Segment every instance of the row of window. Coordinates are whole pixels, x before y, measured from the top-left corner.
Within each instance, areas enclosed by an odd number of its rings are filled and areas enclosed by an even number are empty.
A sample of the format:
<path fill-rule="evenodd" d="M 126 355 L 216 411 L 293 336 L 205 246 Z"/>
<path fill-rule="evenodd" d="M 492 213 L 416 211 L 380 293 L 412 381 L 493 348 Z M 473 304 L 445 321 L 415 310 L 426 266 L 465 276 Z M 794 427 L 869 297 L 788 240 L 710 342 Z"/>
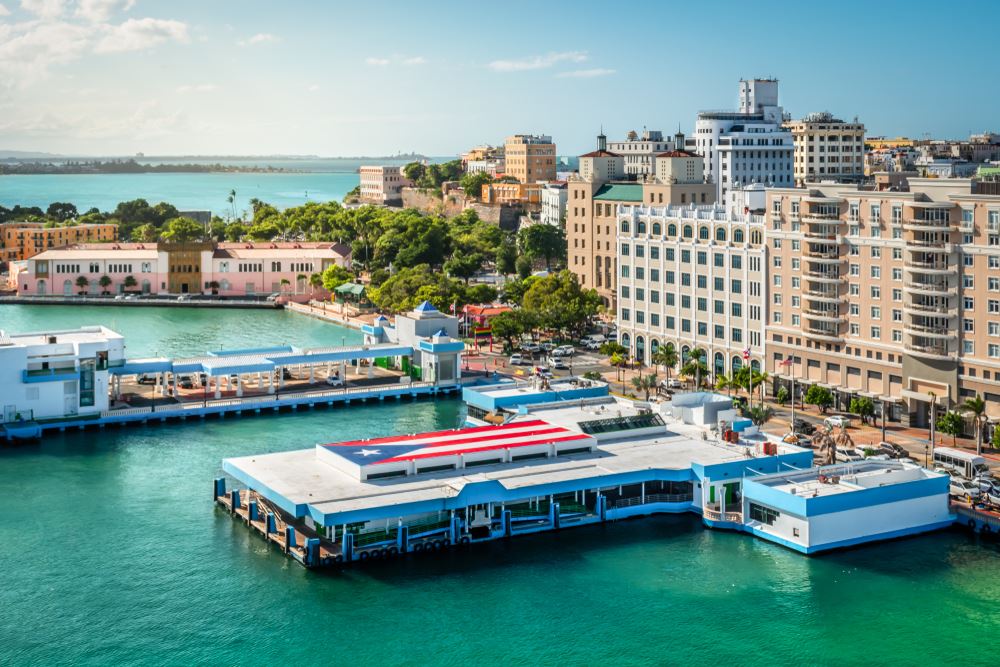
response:
<path fill-rule="evenodd" d="M 621 322 L 632 322 L 634 318 L 635 325 L 646 325 L 646 311 L 637 311 L 633 312 L 628 308 L 622 308 L 620 318 Z M 734 326 L 730 331 L 729 340 L 734 343 L 743 343 L 743 329 Z M 713 325 L 713 337 L 718 340 L 726 340 L 726 328 L 722 325 Z M 663 330 L 676 331 L 676 320 L 674 316 L 665 316 Z M 708 324 L 704 322 L 696 322 L 697 336 L 708 337 Z M 692 333 L 692 323 L 691 319 L 681 318 L 681 333 Z M 660 315 L 656 313 L 649 313 L 649 326 L 656 328 L 660 327 Z"/>

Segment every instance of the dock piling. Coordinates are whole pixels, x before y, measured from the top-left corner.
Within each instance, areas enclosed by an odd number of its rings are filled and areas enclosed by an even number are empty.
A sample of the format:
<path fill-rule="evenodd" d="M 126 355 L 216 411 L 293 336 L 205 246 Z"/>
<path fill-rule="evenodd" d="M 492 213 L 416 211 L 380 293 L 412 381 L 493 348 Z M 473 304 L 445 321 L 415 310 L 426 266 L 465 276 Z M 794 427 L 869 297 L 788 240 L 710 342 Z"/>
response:
<path fill-rule="evenodd" d="M 345 563 L 350 562 L 354 560 L 354 535 L 350 533 L 345 532 L 342 537 L 343 541 L 342 549 L 343 553 L 343 559 Z"/>
<path fill-rule="evenodd" d="M 238 489 L 234 489 L 230 491 L 231 501 L 231 510 L 234 514 L 240 507 L 240 494 Z"/>
<path fill-rule="evenodd" d="M 506 537 L 510 537 L 512 533 L 512 514 L 511 510 L 504 510 L 502 514 L 502 521 L 504 536 Z"/>
<path fill-rule="evenodd" d="M 225 478 L 216 478 L 214 481 L 213 499 L 217 499 L 225 495 L 226 491 L 226 482 Z"/>

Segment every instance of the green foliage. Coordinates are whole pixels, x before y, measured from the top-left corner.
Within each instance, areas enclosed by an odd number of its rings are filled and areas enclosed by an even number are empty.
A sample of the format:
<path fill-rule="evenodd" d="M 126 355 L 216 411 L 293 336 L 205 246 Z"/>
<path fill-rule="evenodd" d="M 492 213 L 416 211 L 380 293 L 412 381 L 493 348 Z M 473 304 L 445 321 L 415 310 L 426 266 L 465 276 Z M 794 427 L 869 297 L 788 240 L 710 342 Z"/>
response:
<path fill-rule="evenodd" d="M 775 399 L 779 405 L 784 406 L 788 401 L 790 397 L 789 392 L 786 386 L 781 385 L 778 390 Z"/>
<path fill-rule="evenodd" d="M 695 378 L 695 385 L 696 389 L 700 388 L 701 383 L 708 374 L 708 367 L 706 361 L 707 356 L 705 350 L 701 348 L 694 348 L 689 351 L 681 371 L 685 375 Z"/>
<path fill-rule="evenodd" d="M 201 224 L 191 219 L 179 217 L 169 220 L 163 227 L 162 238 L 167 241 L 175 243 L 183 243 L 203 240 L 205 236 L 204 230 Z"/>
<path fill-rule="evenodd" d="M 146 223 L 132 229 L 130 238 L 133 242 L 148 243 L 155 243 L 159 238 L 160 233 L 157 227 L 150 223 Z"/>
<path fill-rule="evenodd" d="M 76 218 L 78 214 L 77 208 L 73 203 L 55 202 L 49 205 L 46 211 L 47 216 L 58 221 L 63 222 Z"/>
<path fill-rule="evenodd" d="M 506 237 L 498 247 L 495 254 L 495 263 L 497 272 L 503 275 L 509 275 L 516 272 L 517 252 L 516 245 Z"/>
<path fill-rule="evenodd" d="M 871 398 L 859 396 L 851 399 L 849 406 L 849 412 L 859 415 L 863 423 L 867 423 L 869 418 L 874 417 L 874 403 Z"/>
<path fill-rule="evenodd" d="M 534 313 L 542 327 L 565 333 L 580 333 L 588 326 L 592 318 L 599 312 L 602 302 L 596 291 L 591 289 L 581 289 L 576 275 L 567 270 L 551 275 L 534 282 L 524 295 L 523 307 Z"/>
<path fill-rule="evenodd" d="M 677 365 L 678 357 L 676 350 L 672 347 L 660 346 L 652 356 L 650 362 L 656 366 L 663 366 L 669 376 L 671 370 Z"/>
<path fill-rule="evenodd" d="M 448 162 L 425 165 L 418 163 L 410 163 L 404 166 L 403 171 L 404 175 L 414 182 L 415 186 L 422 189 L 439 190 L 442 184 L 447 181 L 456 181 L 462 177 L 463 171 L 461 160 L 453 160 Z"/>
<path fill-rule="evenodd" d="M 360 184 L 345 194 L 342 201 L 346 204 L 347 203 L 352 203 L 356 201 L 360 198 Z"/>
<path fill-rule="evenodd" d="M 834 402 L 834 398 L 832 393 L 828 388 L 817 385 L 812 385 L 806 392 L 802 400 L 807 404 L 815 405 L 824 413 Z"/>
<path fill-rule="evenodd" d="M 601 345 L 598 352 L 602 355 L 610 357 L 616 355 L 623 355 L 627 356 L 628 352 L 628 349 L 619 343 L 612 340 Z"/>
<path fill-rule="evenodd" d="M 518 233 L 518 243 L 523 255 L 532 260 L 544 260 L 547 271 L 551 268 L 552 260 L 558 260 L 562 265 L 566 262 L 567 244 L 564 232 L 560 228 L 545 224 L 535 224 L 524 228 Z"/>
<path fill-rule="evenodd" d="M 637 390 L 643 392 L 647 401 L 651 392 L 656 386 L 656 379 L 654 375 L 638 375 L 630 379 L 632 386 Z"/>
<path fill-rule="evenodd" d="M 492 179 L 490 175 L 484 172 L 468 174 L 461 177 L 460 184 L 468 198 L 480 199 L 483 185 L 490 183 Z"/>
<path fill-rule="evenodd" d="M 525 255 L 520 255 L 515 262 L 517 276 L 522 280 L 524 280 L 530 277 L 532 273 L 533 265 L 531 259 Z"/>
<path fill-rule="evenodd" d="M 964 428 L 964 420 L 961 414 L 953 410 L 949 410 L 940 416 L 937 421 L 936 426 L 937 430 L 941 433 L 952 436 L 953 440 L 953 445 L 955 445 L 957 440 L 957 436 L 963 432 Z"/>
<path fill-rule="evenodd" d="M 600 372 L 594 371 L 587 371 L 581 376 L 585 379 L 599 381 L 603 381 L 603 377 Z"/>
<path fill-rule="evenodd" d="M 125 277 L 123 281 L 124 288 L 132 288 L 137 287 L 138 283 L 134 276 L 130 274 Z"/>
<path fill-rule="evenodd" d="M 522 280 L 509 280 L 504 286 L 502 295 L 505 303 L 516 306 L 522 306 L 524 295 L 534 282 L 540 279 L 536 277 L 529 277 Z"/>
<path fill-rule="evenodd" d="M 225 225 L 225 240 L 232 242 L 237 242 L 242 240 L 249 230 L 243 223 L 235 222 Z"/>
<path fill-rule="evenodd" d="M 462 281 L 446 277 L 443 273 L 433 270 L 427 263 L 399 270 L 380 286 L 369 290 L 369 299 L 384 311 L 402 312 L 411 310 L 425 300 L 429 301 L 439 310 L 449 313 L 453 302 L 459 309 L 468 302 L 466 294 L 466 285 Z"/>
<path fill-rule="evenodd" d="M 762 426 L 768 422 L 773 416 L 773 409 L 768 406 L 753 406 L 743 412 L 744 416 L 750 419 L 757 426 Z"/>
<path fill-rule="evenodd" d="M 331 292 L 344 283 L 352 281 L 354 277 L 347 269 L 338 265 L 332 265 L 323 271 L 320 280 L 323 287 L 327 290 Z"/>
<path fill-rule="evenodd" d="M 513 310 L 498 314 L 489 321 L 492 328 L 494 336 L 505 342 L 505 349 L 513 349 L 524 334 L 532 332 L 537 325 L 537 321 L 532 313 L 522 310 Z"/>
<path fill-rule="evenodd" d="M 992 435 L 992 446 L 995 448 L 1000 448 L 1000 424 L 994 427 Z"/>

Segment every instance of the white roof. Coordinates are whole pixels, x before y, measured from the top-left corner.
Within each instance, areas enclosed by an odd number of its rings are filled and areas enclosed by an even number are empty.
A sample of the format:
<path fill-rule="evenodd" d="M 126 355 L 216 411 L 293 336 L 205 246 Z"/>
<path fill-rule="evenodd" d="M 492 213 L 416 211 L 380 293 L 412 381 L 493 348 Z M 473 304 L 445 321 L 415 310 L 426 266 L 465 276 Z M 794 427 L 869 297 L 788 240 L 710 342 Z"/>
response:
<path fill-rule="evenodd" d="M 115 249 L 109 244 L 107 248 L 97 248 L 93 247 L 57 249 L 47 250 L 34 256 L 32 260 L 59 260 L 63 259 L 81 261 L 96 259 L 124 260 L 131 259 L 136 260 L 157 259 L 158 253 L 155 247 L 151 249 Z"/>

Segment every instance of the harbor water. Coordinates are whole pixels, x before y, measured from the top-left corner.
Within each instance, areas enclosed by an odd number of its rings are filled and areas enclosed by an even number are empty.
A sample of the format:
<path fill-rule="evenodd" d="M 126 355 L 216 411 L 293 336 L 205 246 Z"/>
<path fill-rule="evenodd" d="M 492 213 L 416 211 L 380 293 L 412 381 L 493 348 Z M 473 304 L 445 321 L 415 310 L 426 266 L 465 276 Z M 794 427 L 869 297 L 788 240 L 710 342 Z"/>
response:
<path fill-rule="evenodd" d="M 272 665 L 276 664 L 445 665 L 619 665 L 995 664 L 991 641 L 1000 625 L 1000 552 L 995 544 L 957 530 L 808 558 L 742 534 L 708 531 L 692 515 L 641 519 L 544 534 L 334 572 L 307 572 L 213 504 L 210 487 L 224 457 L 311 447 L 315 443 L 454 427 L 463 419 L 460 401 L 448 399 L 329 408 L 283 414 L 53 434 L 37 445 L 0 449 L 0 611 L 0 665 Z M 18 330 L 102 323 L 125 332 L 130 352 L 185 355 L 213 348 L 294 342 L 304 345 L 339 344 L 339 338 L 358 334 L 293 314 L 263 311 L 218 311 L 0 306 L 0 328 Z"/>

